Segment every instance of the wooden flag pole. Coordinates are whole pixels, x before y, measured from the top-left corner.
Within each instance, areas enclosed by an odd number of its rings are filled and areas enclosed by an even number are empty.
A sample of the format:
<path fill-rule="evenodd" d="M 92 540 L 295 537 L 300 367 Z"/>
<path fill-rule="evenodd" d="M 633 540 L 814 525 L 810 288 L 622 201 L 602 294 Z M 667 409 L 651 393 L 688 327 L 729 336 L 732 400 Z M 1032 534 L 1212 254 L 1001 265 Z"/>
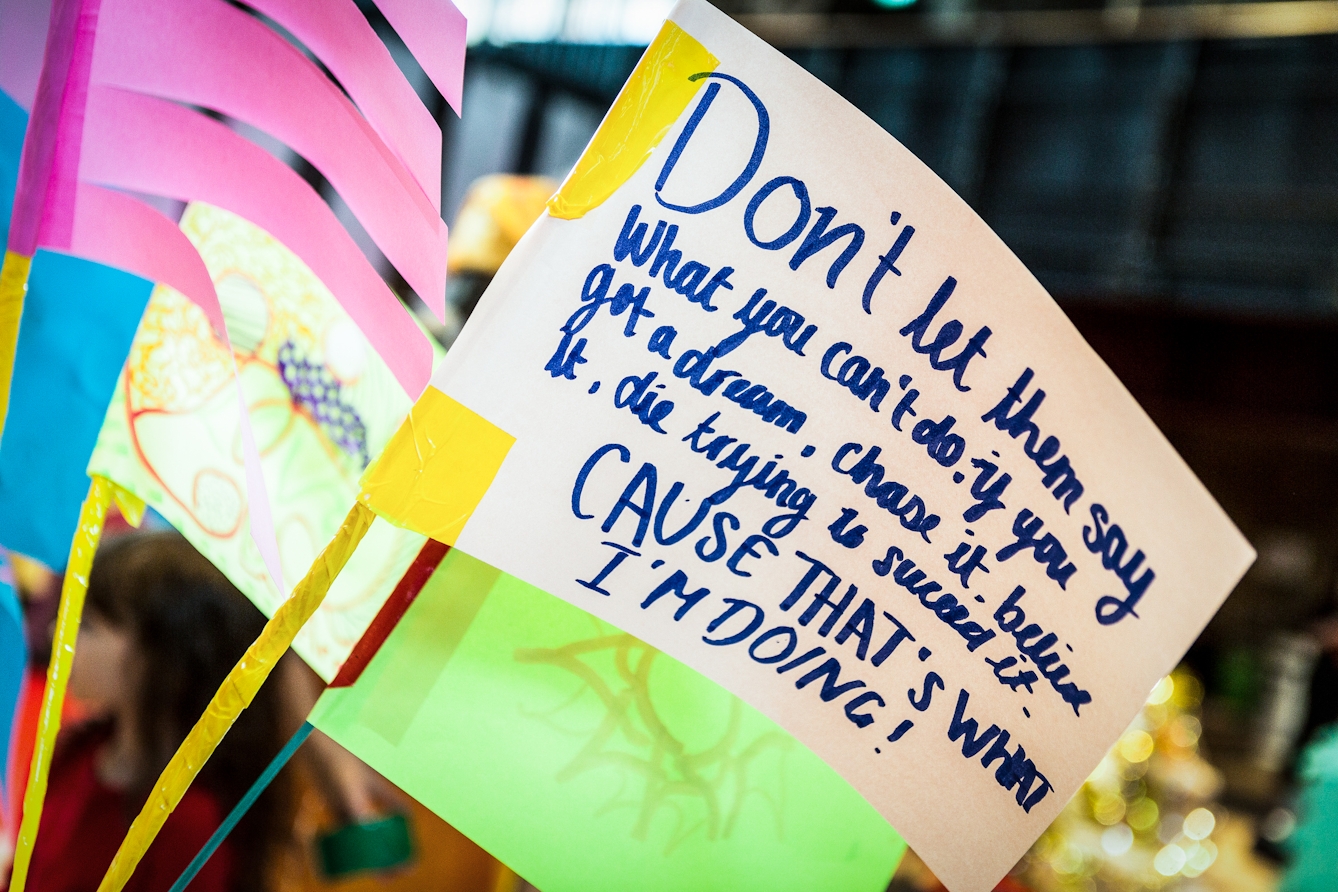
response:
<path fill-rule="evenodd" d="M 330 687 L 344 687 L 353 683 L 380 647 L 441 563 L 450 547 L 429 538 L 351 652 Z M 295 753 L 313 729 L 309 717 L 238 803 L 173 885 L 169 892 L 183 892 L 213 854 Z"/>
<path fill-rule="evenodd" d="M 105 522 L 106 515 L 116 487 L 104 477 L 94 476 L 82 508 L 63 581 L 51 654 L 23 805 L 22 817 L 16 844 L 10 888 L 11 892 L 23 892 L 41 819 L 54 745 L 61 725 L 62 711 L 85 601 L 92 562 Z"/>
<path fill-rule="evenodd" d="M 307 620 L 321 604 L 330 588 L 372 523 L 374 514 L 359 500 L 349 512 L 335 536 L 316 558 L 310 569 L 266 625 L 263 631 L 227 676 L 202 715 L 164 769 L 147 801 L 131 826 L 99 886 L 97 892 L 120 892 L 129 880 L 140 860 L 190 785 L 243 710 L 249 704 Z"/>

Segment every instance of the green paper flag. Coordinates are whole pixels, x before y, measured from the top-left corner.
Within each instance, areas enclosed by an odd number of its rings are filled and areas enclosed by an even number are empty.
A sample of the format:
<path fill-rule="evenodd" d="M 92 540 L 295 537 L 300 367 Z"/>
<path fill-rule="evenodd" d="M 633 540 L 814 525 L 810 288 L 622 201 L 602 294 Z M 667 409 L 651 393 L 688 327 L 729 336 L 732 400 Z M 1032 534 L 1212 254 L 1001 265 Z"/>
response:
<path fill-rule="evenodd" d="M 546 892 L 651 892 L 684 890 L 873 892 L 884 888 L 905 847 L 898 834 L 834 770 L 769 719 L 704 676 L 589 614 L 453 549 L 353 686 L 327 691 L 311 716 L 313 723 Z"/>

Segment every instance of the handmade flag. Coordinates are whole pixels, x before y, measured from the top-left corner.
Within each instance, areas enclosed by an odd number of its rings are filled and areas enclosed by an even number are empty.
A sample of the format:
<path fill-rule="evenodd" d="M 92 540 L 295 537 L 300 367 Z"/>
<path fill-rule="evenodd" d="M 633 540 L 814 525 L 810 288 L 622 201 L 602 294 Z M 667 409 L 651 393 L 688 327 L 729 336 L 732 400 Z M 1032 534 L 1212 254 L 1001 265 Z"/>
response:
<path fill-rule="evenodd" d="M 116 489 L 102 481 L 90 486 L 84 471 L 121 365 L 152 285 L 130 274 L 84 260 L 43 250 L 36 253 L 27 285 L 27 310 L 18 340 L 15 363 L 19 373 L 11 397 L 11 422 L 0 446 L 0 545 L 29 555 L 55 568 L 65 568 L 67 555 L 72 559 L 65 587 L 80 589 L 74 598 L 62 597 L 36 738 L 31 749 L 32 772 L 24 795 L 26 822 L 20 829 L 11 888 L 21 889 L 40 813 L 45 774 L 60 722 L 60 702 L 68 676 L 76 632 L 84 582 L 100 521 L 88 524 L 105 510 Z M 23 616 L 8 580 L 0 603 L 0 751 L 7 772 L 12 719 L 22 683 L 26 658 Z M 19 103 L 0 91 L 0 233 L 7 230 L 27 117 Z M 6 86 L 14 80 L 12 67 L 4 69 Z M 71 306 L 83 304 L 84 312 L 70 313 Z M 137 507 L 122 498 L 131 516 Z"/>
<path fill-rule="evenodd" d="M 0 418 L 7 408 L 17 330 L 32 257 L 39 246 L 67 250 L 174 286 L 200 305 L 223 340 L 228 338 L 209 277 L 189 244 L 165 217 L 119 190 L 214 201 L 265 227 L 307 262 L 339 298 L 408 391 L 418 393 L 430 371 L 431 351 L 416 326 L 321 198 L 296 173 L 219 122 L 182 103 L 226 113 L 276 136 L 309 160 L 331 181 L 380 249 L 438 314 L 443 308 L 446 228 L 439 215 L 440 131 L 352 0 L 323 3 L 319 14 L 295 0 L 257 0 L 254 6 L 307 44 L 340 80 L 343 91 L 312 60 L 259 19 L 220 0 L 165 4 L 139 0 L 55 0 L 15 201 L 15 218 L 0 279 Z M 465 20 L 448 0 L 382 0 L 387 17 L 399 29 L 444 97 L 459 109 Z M 257 450 L 244 409 L 240 414 L 253 537 L 278 588 L 285 588 Z"/>
<path fill-rule="evenodd" d="M 736 892 L 882 892 L 905 846 L 879 814 L 831 768 L 757 710 L 683 664 L 574 607 L 456 550 L 450 552 L 353 686 L 333 688 L 323 696 L 311 721 L 544 891 L 732 889 Z"/>
<path fill-rule="evenodd" d="M 115 481 L 150 504 L 269 616 L 289 594 L 275 587 L 248 533 L 247 487 L 238 444 L 241 433 L 231 389 L 231 365 L 235 358 L 268 484 L 285 579 L 297 581 L 335 531 L 356 496 L 359 475 L 403 419 L 411 402 L 386 365 L 332 295 L 300 260 L 268 234 L 233 214 L 199 203 L 188 206 L 180 226 L 209 269 L 231 334 L 231 355 L 199 308 L 169 286 L 156 287 L 102 427 L 88 471 Z M 318 673 L 330 679 L 425 539 L 380 521 L 317 614 L 298 637 L 295 648 Z"/>
<path fill-rule="evenodd" d="M 91 261 L 43 250 L 34 259 L 17 350 L 9 419 L 0 448 L 0 544 L 34 558 L 59 571 L 64 568 L 84 497 L 89 486 L 86 468 L 131 343 L 154 285 L 138 277 Z"/>
<path fill-rule="evenodd" d="M 27 139 L 6 263 L 4 307 L 20 309 L 27 265 L 37 246 L 71 249 L 173 285 L 210 311 L 214 300 L 189 250 L 142 206 L 102 185 L 184 199 L 207 198 L 246 215 L 281 239 L 324 278 L 411 390 L 430 368 L 430 353 L 415 340 L 410 319 L 389 309 L 396 301 L 319 197 L 289 169 L 207 117 L 167 100 L 215 109 L 263 129 L 289 144 L 331 180 L 381 250 L 439 314 L 444 301 L 445 227 L 439 216 L 440 131 L 352 0 L 324 3 L 319 12 L 293 0 L 259 0 L 254 6 L 298 37 L 340 78 L 348 96 L 306 56 L 258 19 L 219 0 L 166 4 L 137 0 L 55 0 L 35 107 L 36 122 Z M 382 0 L 381 6 L 448 101 L 459 110 L 465 21 L 448 0 Z M 121 218 L 119 231 L 106 226 L 108 212 Z"/>
<path fill-rule="evenodd" d="M 966 204 L 903 147 L 814 78 L 701 0 L 684 0 L 675 9 L 543 217 L 510 255 L 408 419 L 364 477 L 363 502 L 375 512 L 567 601 L 721 684 L 814 750 L 890 821 L 954 892 L 982 892 L 997 883 L 1059 811 L 1189 645 L 1254 558 L 1247 542 L 1034 278 Z M 379 770 L 407 775 L 394 750 L 353 734 L 345 736 Z M 420 712 L 404 732 L 444 726 Z M 538 793 L 512 812 L 544 808 Z"/>

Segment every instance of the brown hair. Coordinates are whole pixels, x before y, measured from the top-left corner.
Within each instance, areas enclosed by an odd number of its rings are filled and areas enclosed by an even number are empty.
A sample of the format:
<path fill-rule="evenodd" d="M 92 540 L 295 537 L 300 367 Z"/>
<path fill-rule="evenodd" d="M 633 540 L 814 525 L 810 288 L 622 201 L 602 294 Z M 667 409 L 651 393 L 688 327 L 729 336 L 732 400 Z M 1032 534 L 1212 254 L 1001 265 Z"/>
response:
<path fill-rule="evenodd" d="M 266 618 L 221 573 L 177 532 L 169 531 L 125 535 L 104 545 L 96 555 L 90 575 L 87 605 L 99 618 L 130 633 L 140 665 L 141 684 L 137 699 L 141 751 L 148 755 L 143 777 L 131 796 L 137 806 L 143 802 L 156 779 L 229 672 L 262 630 Z M 278 680 L 272 678 L 243 713 L 195 781 L 217 795 L 225 812 L 235 805 L 283 745 L 282 713 Z M 229 836 L 235 855 L 234 889 L 258 890 L 266 887 L 270 864 L 289 826 L 292 796 L 285 771 L 266 792 Z"/>

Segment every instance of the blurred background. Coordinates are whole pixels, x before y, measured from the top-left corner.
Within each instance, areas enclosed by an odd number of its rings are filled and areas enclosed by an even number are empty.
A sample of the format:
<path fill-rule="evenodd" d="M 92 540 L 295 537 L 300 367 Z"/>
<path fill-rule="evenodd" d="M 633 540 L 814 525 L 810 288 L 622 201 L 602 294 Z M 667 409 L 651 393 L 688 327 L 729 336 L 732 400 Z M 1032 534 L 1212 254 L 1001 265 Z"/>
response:
<path fill-rule="evenodd" d="M 1072 804 L 1003 886 L 1010 890 L 1338 890 L 1338 740 L 1328 730 L 1338 715 L 1338 0 L 1147 4 L 1134 0 L 726 0 L 717 4 L 850 101 L 920 157 L 979 213 L 1039 278 L 1259 551 L 1259 561 Z M 672 4 L 663 0 L 456 0 L 471 22 L 462 119 L 451 112 L 406 51 L 397 57 L 444 127 L 443 214 L 452 224 L 451 319 L 433 331 L 448 346 L 500 261 L 580 153 Z M 311 166 L 255 130 L 233 125 L 292 165 L 340 208 L 339 199 Z M 893 880 L 894 889 L 934 890 L 935 878 L 911 855 Z M 478 883 L 501 890 L 521 881 L 480 861 Z M 432 833 L 448 834 L 418 814 L 424 862 L 433 859 Z M 363 8 L 393 48 L 404 49 L 373 7 Z M 395 276 L 365 235 L 359 243 L 389 277 Z"/>

